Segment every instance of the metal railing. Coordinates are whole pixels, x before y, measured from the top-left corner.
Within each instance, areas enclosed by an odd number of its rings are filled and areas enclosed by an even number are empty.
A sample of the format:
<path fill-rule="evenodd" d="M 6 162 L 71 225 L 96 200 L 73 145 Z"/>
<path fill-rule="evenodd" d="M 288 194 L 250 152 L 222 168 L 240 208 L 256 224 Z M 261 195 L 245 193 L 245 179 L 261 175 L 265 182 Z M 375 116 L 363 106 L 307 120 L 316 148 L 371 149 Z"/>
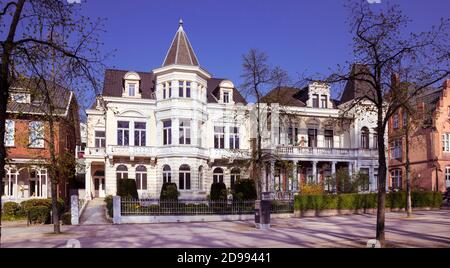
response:
<path fill-rule="evenodd" d="M 206 200 L 204 201 L 178 200 L 163 200 L 165 201 L 154 199 L 139 199 L 141 200 L 123 198 L 121 201 L 121 215 L 125 216 L 130 215 L 230 215 L 249 214 L 253 214 L 254 212 L 255 201 L 232 201 L 228 200 L 210 201 Z"/>
<path fill-rule="evenodd" d="M 121 216 L 146 216 L 150 215 L 154 216 L 183 215 L 230 215 L 255 214 L 255 200 L 242 201 L 222 200 L 213 201 L 205 200 L 200 201 L 184 200 L 164 200 L 164 201 L 157 199 L 135 199 L 121 198 Z M 294 213 L 294 200 L 271 200 L 271 213 Z"/>

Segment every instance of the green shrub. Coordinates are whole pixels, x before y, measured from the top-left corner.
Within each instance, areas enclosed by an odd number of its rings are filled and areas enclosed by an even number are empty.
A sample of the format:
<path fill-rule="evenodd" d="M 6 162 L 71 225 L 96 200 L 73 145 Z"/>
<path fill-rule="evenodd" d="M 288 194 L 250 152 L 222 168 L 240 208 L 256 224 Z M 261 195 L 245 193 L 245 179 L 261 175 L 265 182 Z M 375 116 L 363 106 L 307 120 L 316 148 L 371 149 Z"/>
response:
<path fill-rule="evenodd" d="M 106 204 L 107 212 L 110 218 L 111 217 L 112 219 L 113 215 L 113 197 L 111 195 L 107 195 L 109 196 L 106 196 L 104 200 Z"/>
<path fill-rule="evenodd" d="M 31 199 L 23 201 L 20 205 L 21 209 L 21 215 L 26 216 L 31 208 L 38 206 L 44 206 L 50 209 L 51 211 L 52 207 L 52 202 L 51 198 L 43 199 L 39 199 L 35 198 L 37 199 Z M 64 212 L 65 208 L 63 199 L 59 198 L 57 202 L 57 206 L 60 217 Z"/>
<path fill-rule="evenodd" d="M 227 198 L 227 192 L 226 185 L 222 182 L 216 182 L 218 183 L 214 183 L 211 185 L 210 194 L 210 200 L 226 200 Z"/>
<path fill-rule="evenodd" d="M 117 191 L 117 195 L 124 198 L 128 198 L 139 199 L 139 198 L 136 185 L 136 181 L 133 179 L 119 179 L 118 182 L 117 187 L 118 187 Z"/>
<path fill-rule="evenodd" d="M 178 186 L 174 183 L 164 183 L 162 186 L 161 192 L 160 195 L 160 200 L 167 200 L 174 201 L 178 201 L 179 193 L 177 187 Z"/>
<path fill-rule="evenodd" d="M 63 225 L 71 225 L 71 214 L 70 212 L 66 212 L 62 214 L 61 219 Z"/>
<path fill-rule="evenodd" d="M 21 215 L 20 214 L 20 206 L 18 203 L 14 202 L 5 202 L 3 205 L 2 211 L 2 215 L 7 216 L 13 216 L 13 217 Z"/>
<path fill-rule="evenodd" d="M 28 212 L 29 214 L 29 219 L 30 223 L 37 224 L 42 224 L 49 223 L 50 221 L 50 208 L 47 206 L 33 206 L 35 207 L 31 207 Z"/>
<path fill-rule="evenodd" d="M 255 183 L 253 180 L 249 179 L 241 179 L 236 182 L 234 188 L 234 193 L 233 198 L 236 200 L 256 200 L 257 196 L 256 190 Z"/>
<path fill-rule="evenodd" d="M 294 206 L 295 210 L 312 210 L 335 209 L 371 209 L 377 207 L 377 193 L 371 193 L 367 194 L 350 194 L 328 195 L 298 195 L 295 197 Z M 442 194 L 438 192 L 412 192 L 412 207 L 430 207 L 437 208 L 441 206 L 442 198 Z M 406 192 L 393 192 L 386 194 L 386 208 L 406 208 Z"/>

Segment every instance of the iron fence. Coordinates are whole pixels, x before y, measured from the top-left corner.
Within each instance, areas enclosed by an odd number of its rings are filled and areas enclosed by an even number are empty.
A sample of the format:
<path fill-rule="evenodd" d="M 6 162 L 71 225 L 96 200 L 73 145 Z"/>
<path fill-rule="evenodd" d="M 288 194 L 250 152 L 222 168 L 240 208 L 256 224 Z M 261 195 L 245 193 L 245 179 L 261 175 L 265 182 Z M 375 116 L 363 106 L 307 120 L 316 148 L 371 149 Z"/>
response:
<path fill-rule="evenodd" d="M 206 200 L 204 201 L 172 200 L 157 200 L 143 199 L 139 200 L 133 199 L 121 199 L 121 214 L 124 215 L 230 215 L 249 214 L 253 214 L 255 202 L 253 201 L 231 201 L 227 200 L 211 201 Z"/>
<path fill-rule="evenodd" d="M 196 201 L 188 200 L 170 200 L 148 199 L 137 199 L 121 198 L 121 215 L 127 216 L 152 215 L 156 216 L 161 215 L 230 215 L 255 214 L 255 201 L 253 200 L 242 201 L 222 200 L 213 201 L 207 200 Z M 271 213 L 294 213 L 293 200 L 283 201 L 277 200 L 273 200 L 271 204 Z"/>

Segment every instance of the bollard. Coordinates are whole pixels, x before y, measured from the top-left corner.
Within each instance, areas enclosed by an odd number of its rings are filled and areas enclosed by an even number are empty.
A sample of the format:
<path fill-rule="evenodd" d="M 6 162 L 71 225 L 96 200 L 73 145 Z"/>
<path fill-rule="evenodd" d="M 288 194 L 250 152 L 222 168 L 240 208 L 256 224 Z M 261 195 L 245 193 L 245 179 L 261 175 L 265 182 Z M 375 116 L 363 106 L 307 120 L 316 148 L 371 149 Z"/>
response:
<path fill-rule="evenodd" d="M 120 224 L 121 212 L 121 200 L 120 196 L 113 196 L 113 223 L 116 224 Z"/>
<path fill-rule="evenodd" d="M 79 202 L 78 195 L 72 195 L 71 198 L 71 224 L 74 225 L 78 225 L 79 223 Z"/>

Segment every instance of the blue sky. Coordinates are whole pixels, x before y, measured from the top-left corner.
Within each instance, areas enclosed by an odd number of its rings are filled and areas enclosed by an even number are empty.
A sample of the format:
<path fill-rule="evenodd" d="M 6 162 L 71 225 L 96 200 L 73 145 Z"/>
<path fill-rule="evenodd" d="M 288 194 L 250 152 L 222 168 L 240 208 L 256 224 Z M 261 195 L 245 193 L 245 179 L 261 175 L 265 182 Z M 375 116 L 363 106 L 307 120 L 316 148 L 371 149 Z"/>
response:
<path fill-rule="evenodd" d="M 106 31 L 102 38 L 105 43 L 105 51 L 117 50 L 114 56 L 105 63 L 110 68 L 143 71 L 148 71 L 161 66 L 172 39 L 178 27 L 178 19 L 183 18 L 185 29 L 202 66 L 215 76 L 230 79 L 238 86 L 241 82 L 241 56 L 251 48 L 256 48 L 267 53 L 271 64 L 278 65 L 287 70 L 294 80 L 298 73 L 312 74 L 317 73 L 327 74 L 337 64 L 351 59 L 351 37 L 345 22 L 347 13 L 343 6 L 344 1 L 334 0 L 221 0 L 186 0 L 182 1 L 168 0 L 88 0 L 82 4 L 85 15 L 107 18 Z M 410 31 L 427 30 L 442 17 L 449 17 L 450 0 L 382 0 L 381 5 L 391 2 L 397 2 L 412 20 Z"/>

